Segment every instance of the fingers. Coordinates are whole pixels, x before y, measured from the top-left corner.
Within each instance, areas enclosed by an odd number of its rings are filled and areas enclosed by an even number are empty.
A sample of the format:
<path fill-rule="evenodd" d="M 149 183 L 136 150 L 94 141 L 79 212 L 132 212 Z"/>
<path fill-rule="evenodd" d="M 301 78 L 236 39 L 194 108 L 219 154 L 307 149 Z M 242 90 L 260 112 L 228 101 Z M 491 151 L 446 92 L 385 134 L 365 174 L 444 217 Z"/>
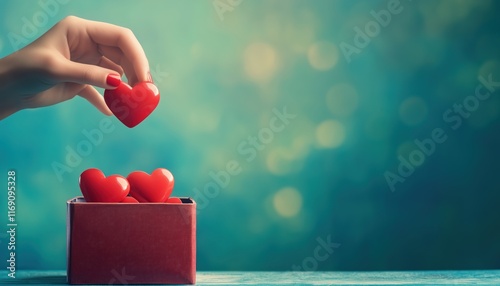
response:
<path fill-rule="evenodd" d="M 127 77 L 129 84 L 133 85 L 139 81 L 150 81 L 149 64 L 143 49 L 139 42 L 131 30 L 126 28 L 102 22 L 91 21 L 72 16 L 68 16 L 54 27 L 54 31 L 63 31 L 66 35 L 64 44 L 69 46 L 71 55 L 70 59 L 80 64 L 64 64 L 69 70 L 58 72 L 59 78 L 63 77 L 70 81 L 80 83 L 95 85 L 104 88 L 114 88 L 106 84 L 106 77 L 112 70 L 121 74 L 125 73 Z M 84 64 L 92 64 L 102 66 L 100 70 Z M 96 54 L 90 57 L 90 53 Z"/>
<path fill-rule="evenodd" d="M 89 85 L 86 86 L 86 87 L 79 92 L 79 95 L 84 98 L 97 108 L 101 112 L 106 115 L 112 115 L 111 111 L 106 104 L 103 97 L 101 95 L 95 88 Z"/>
<path fill-rule="evenodd" d="M 60 64 L 58 64 L 54 71 L 56 77 L 61 81 L 68 82 L 72 82 L 82 84 L 88 84 L 96 86 L 107 89 L 113 89 L 117 87 L 110 85 L 106 83 L 107 76 L 111 74 L 122 76 L 121 74 L 113 69 L 106 68 L 95 65 L 84 64 L 64 59 Z M 111 67 L 111 63 L 107 62 L 105 63 Z"/>
<path fill-rule="evenodd" d="M 101 54 L 110 60 L 117 64 L 121 66 L 127 77 L 128 81 L 130 85 L 134 85 L 138 81 L 140 81 L 136 74 L 133 66 L 128 60 L 120 49 L 115 47 L 104 46 L 100 45 L 98 49 Z"/>
<path fill-rule="evenodd" d="M 87 33 L 92 40 L 99 45 L 119 48 L 125 57 L 131 64 L 135 72 L 136 77 L 138 81 L 144 81 L 148 80 L 149 64 L 143 49 L 139 42 L 131 30 L 129 29 L 106 23 L 84 20 Z"/>
<path fill-rule="evenodd" d="M 32 108 L 51 105 L 68 100 L 72 98 L 77 94 L 84 98 L 97 108 L 101 112 L 106 115 L 112 115 L 111 111 L 106 104 L 102 96 L 95 88 L 91 86 L 86 84 L 70 83 L 66 83 L 58 86 L 53 89 L 47 90 L 36 97 L 36 100 L 27 101 L 28 104 L 22 108 Z"/>
<path fill-rule="evenodd" d="M 123 75 L 124 71 L 122 67 L 104 56 L 102 56 L 98 64 L 101 67 L 113 70 L 117 72 L 121 75 Z"/>

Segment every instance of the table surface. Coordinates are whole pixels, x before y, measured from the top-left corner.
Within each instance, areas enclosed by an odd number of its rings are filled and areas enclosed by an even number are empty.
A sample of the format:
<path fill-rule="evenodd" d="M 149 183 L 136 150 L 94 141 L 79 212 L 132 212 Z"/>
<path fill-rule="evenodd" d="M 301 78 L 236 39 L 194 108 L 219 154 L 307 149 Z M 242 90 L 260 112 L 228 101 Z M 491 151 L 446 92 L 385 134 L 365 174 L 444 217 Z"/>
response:
<path fill-rule="evenodd" d="M 405 271 L 383 272 L 197 272 L 197 285 L 500 285 L 500 270 L 483 270 L 475 271 Z M 0 284 L 13 285 L 57 285 L 66 284 L 66 271 L 22 271 L 16 272 L 16 278 L 7 278 L 7 271 L 0 271 L 1 278 Z"/>

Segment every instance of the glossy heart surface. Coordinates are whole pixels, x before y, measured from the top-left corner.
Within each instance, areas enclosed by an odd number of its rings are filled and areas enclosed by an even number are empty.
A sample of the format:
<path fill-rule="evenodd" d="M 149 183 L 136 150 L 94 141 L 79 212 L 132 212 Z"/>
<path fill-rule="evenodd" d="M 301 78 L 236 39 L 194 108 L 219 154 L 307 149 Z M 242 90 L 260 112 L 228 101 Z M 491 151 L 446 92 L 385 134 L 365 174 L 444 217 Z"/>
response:
<path fill-rule="evenodd" d="M 127 178 L 130 185 L 130 195 L 132 196 L 140 202 L 166 202 L 172 192 L 174 185 L 174 177 L 169 171 L 163 168 L 160 168 L 153 171 L 150 175 L 142 171 L 136 171 L 131 173 Z"/>
<path fill-rule="evenodd" d="M 157 106 L 160 99 L 159 89 L 152 82 L 140 82 L 135 84 L 133 88 L 125 82 L 121 82 L 119 86 L 115 89 L 106 89 L 104 93 L 104 98 L 107 105 L 116 117 L 125 125 L 130 128 L 137 126 L 139 124 L 150 115 Z"/>
<path fill-rule="evenodd" d="M 178 204 L 182 204 L 182 202 L 180 198 L 175 197 L 171 197 L 167 199 L 166 203 Z"/>
<path fill-rule="evenodd" d="M 106 177 L 100 170 L 93 168 L 85 170 L 79 177 L 79 184 L 82 194 L 87 202 L 121 202 L 129 194 L 130 186 L 128 181 L 124 177 L 117 175 L 113 175 Z"/>
<path fill-rule="evenodd" d="M 128 196 L 124 198 L 121 202 L 122 203 L 139 203 L 135 198 L 131 196 Z"/>

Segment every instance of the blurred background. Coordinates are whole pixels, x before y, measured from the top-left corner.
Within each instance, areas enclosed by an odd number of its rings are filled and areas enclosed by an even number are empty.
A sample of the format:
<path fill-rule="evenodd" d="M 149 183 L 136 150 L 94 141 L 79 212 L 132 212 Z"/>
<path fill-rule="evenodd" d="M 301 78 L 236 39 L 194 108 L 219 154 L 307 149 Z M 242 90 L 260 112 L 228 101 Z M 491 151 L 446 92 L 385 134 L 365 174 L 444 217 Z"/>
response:
<path fill-rule="evenodd" d="M 104 116 L 82 98 L 47 108 L 21 111 L 0 122 L 0 160 L 1 180 L 0 211 L 3 234 L 7 224 L 7 170 L 17 170 L 18 269 L 64 269 L 66 265 L 66 201 L 79 195 L 78 174 L 94 166 L 109 174 L 126 175 L 135 170 L 150 172 L 159 167 L 170 169 L 177 180 L 173 196 L 192 196 L 198 201 L 197 230 L 197 270 L 293 270 L 294 264 L 308 270 L 486 269 L 500 267 L 499 188 L 498 166 L 500 137 L 500 99 L 499 84 L 489 86 L 492 95 L 487 100 L 475 100 L 475 90 L 484 80 L 500 82 L 500 3 L 496 1 L 432 1 L 344 1 L 273 1 L 269 0 L 235 1 L 109 1 L 25 0 L 0 3 L 0 54 L 2 58 L 25 45 L 12 39 L 31 42 L 68 14 L 132 28 L 147 54 L 153 77 L 163 97 L 156 111 L 139 126 L 131 130 L 110 116 L 114 129 L 70 167 L 65 157 L 86 141 L 85 132 L 97 129 Z M 215 185 L 211 174 L 225 170 L 228 162 L 235 160 L 242 170 L 225 185 Z M 425 156 L 414 141 L 428 139 L 436 128 L 441 128 L 446 139 Z M 312 257 L 322 241 L 336 245 L 322 262 Z M 272 132 L 270 121 L 283 111 L 296 116 Z M 404 178 L 397 168 L 410 162 L 413 173 Z M 0 238 L 0 257 L 7 259 L 5 234 Z M 55 170 L 59 163 L 68 167 L 62 173 Z M 458 111 L 465 100 L 466 111 Z"/>

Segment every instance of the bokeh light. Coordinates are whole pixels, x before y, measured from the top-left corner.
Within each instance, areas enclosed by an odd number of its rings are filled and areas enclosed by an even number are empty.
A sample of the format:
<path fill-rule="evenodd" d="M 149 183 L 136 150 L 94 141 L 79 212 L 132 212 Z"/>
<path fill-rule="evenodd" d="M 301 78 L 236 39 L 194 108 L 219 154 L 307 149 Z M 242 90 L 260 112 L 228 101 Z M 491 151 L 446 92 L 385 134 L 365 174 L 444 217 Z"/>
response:
<path fill-rule="evenodd" d="M 277 54 L 274 48 L 268 44 L 264 43 L 253 43 L 246 48 L 244 55 L 244 63 L 245 71 L 248 77 L 253 80 L 257 82 L 265 82 L 271 79 L 275 73 L 277 68 L 278 62 Z"/>
<path fill-rule="evenodd" d="M 275 210 L 279 215 L 283 217 L 288 218 L 295 216 L 301 211 L 302 207 L 302 195 L 295 189 L 290 187 L 286 187 L 277 191 L 273 198 L 273 203 Z"/>
<path fill-rule="evenodd" d="M 340 146 L 344 141 L 346 136 L 344 126 L 339 121 L 333 120 L 327 120 L 322 122 L 317 126 L 316 131 L 316 136 L 317 144 L 322 148 L 335 148 Z"/>
<path fill-rule="evenodd" d="M 312 45 L 308 50 L 307 54 L 310 65 L 314 68 L 318 70 L 324 71 L 332 69 L 335 66 L 339 59 L 339 51 L 337 47 L 333 44 L 328 42 L 317 42 Z"/>

